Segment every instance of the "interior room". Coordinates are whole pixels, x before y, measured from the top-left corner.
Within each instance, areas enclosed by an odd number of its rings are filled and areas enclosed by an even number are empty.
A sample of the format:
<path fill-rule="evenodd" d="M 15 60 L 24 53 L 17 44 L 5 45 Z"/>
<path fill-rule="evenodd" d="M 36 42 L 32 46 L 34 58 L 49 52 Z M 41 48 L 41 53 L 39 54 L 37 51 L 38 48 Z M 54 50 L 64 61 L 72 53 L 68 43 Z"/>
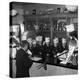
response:
<path fill-rule="evenodd" d="M 30 77 L 36 77 L 47 76 L 64 75 L 68 75 L 77 74 L 78 72 L 78 33 L 78 6 L 76 5 L 68 5 L 60 4 L 62 5 L 56 4 L 51 4 L 33 3 L 15 2 L 11 2 L 10 5 L 10 26 L 9 24 L 10 32 L 9 31 L 10 35 L 9 34 L 10 41 L 9 39 L 10 44 L 9 49 L 10 47 L 10 52 L 9 56 L 10 60 L 9 66 L 10 64 L 10 76 L 11 78 Z M 25 49 L 24 46 L 28 47 L 27 50 L 26 50 L 21 53 L 21 51 L 19 50 Z M 18 73 L 20 72 L 21 69 L 22 73 Z M 24 62 L 22 62 L 23 60 L 24 58 Z M 20 55 L 16 55 L 19 54 L 20 52 Z M 27 55 L 27 56 L 25 55 L 26 53 Z M 22 55 L 24 54 L 25 56 Z M 18 71 L 19 68 L 19 72 Z M 27 45 L 29 46 L 26 46 Z M 25 67 L 26 66 L 28 67 Z M 23 70 L 25 71 L 22 71 Z"/>

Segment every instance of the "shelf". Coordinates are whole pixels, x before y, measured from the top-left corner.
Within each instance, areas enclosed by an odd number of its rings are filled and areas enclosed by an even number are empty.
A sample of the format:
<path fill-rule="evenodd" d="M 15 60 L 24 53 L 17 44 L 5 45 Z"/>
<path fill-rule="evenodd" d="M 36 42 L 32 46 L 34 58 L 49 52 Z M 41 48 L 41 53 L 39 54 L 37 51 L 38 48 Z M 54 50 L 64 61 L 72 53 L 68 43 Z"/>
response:
<path fill-rule="evenodd" d="M 65 17 L 63 18 L 68 17 L 77 18 L 79 16 L 75 13 L 54 13 L 54 14 L 42 15 L 24 15 L 26 19 L 26 16 L 28 18 L 32 17 L 30 18 L 36 18 L 34 17 L 39 18 L 46 18 L 53 17 L 57 18 L 55 17 L 60 18 Z"/>

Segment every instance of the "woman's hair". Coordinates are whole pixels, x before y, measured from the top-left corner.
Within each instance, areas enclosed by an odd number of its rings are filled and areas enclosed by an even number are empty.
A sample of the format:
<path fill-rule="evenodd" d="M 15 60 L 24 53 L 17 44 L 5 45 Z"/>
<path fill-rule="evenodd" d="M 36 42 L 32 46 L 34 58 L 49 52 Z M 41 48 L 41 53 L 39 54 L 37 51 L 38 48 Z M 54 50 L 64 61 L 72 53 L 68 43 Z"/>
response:
<path fill-rule="evenodd" d="M 29 43 L 25 40 L 23 41 L 21 41 L 21 47 L 23 47 L 28 46 L 29 48 Z"/>
<path fill-rule="evenodd" d="M 78 40 L 78 32 L 76 31 L 72 31 L 74 32 L 70 32 L 69 35 L 73 37 L 76 37 Z"/>

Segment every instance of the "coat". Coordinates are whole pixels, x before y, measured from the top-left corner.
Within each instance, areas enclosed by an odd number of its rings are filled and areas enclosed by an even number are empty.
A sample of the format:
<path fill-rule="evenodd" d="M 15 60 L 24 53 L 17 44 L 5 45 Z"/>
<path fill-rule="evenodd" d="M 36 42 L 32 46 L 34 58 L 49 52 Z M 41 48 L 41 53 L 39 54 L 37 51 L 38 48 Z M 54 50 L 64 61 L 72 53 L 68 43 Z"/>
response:
<path fill-rule="evenodd" d="M 32 65 L 32 60 L 29 58 L 27 53 L 22 49 L 21 49 L 17 51 L 16 58 L 16 64 L 17 70 L 16 77 L 29 77 L 30 75 L 29 74 L 29 70 Z"/>

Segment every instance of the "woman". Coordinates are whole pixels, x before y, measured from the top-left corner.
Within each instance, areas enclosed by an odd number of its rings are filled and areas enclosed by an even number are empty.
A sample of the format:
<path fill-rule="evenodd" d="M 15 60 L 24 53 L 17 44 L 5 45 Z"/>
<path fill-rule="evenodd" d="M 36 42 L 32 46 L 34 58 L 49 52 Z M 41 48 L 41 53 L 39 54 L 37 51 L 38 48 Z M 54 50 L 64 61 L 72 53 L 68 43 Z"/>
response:
<path fill-rule="evenodd" d="M 52 51 L 54 57 L 55 54 L 56 56 L 59 51 L 59 40 L 56 36 L 53 40 Z"/>
<path fill-rule="evenodd" d="M 69 51 L 68 51 L 66 60 L 64 60 L 60 63 L 65 64 L 66 64 L 70 61 L 71 57 L 76 49 L 77 47 L 78 49 L 77 42 L 78 42 L 76 37 L 75 34 L 78 34 L 76 33 L 74 34 L 75 30 L 74 25 L 71 23 L 65 26 L 67 33 L 68 38 L 69 42 L 68 40 L 69 45 L 68 43 L 69 49 Z"/>
<path fill-rule="evenodd" d="M 16 76 L 17 78 L 24 77 L 30 77 L 29 70 L 32 65 L 32 61 L 29 57 L 28 52 L 27 54 L 28 46 L 29 46 L 27 41 L 22 41 L 22 46 L 21 44 L 22 48 L 19 50 L 18 51 L 16 55 L 16 65 L 17 69 Z"/>

